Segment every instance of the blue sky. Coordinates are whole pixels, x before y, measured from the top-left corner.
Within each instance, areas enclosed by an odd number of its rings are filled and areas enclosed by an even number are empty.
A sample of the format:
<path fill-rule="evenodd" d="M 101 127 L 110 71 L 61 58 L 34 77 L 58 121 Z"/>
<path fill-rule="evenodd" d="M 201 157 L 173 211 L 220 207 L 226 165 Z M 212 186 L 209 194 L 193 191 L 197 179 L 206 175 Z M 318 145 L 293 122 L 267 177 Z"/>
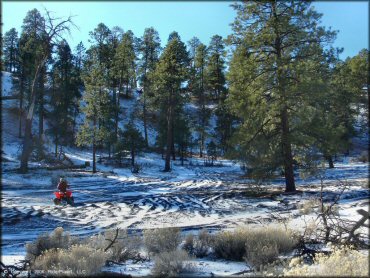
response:
<path fill-rule="evenodd" d="M 41 11 L 45 8 L 54 12 L 58 16 L 76 15 L 74 21 L 79 28 L 73 30 L 72 37 L 67 38 L 73 48 L 81 41 L 88 46 L 88 33 L 94 29 L 98 23 L 103 22 L 110 28 L 114 26 L 119 26 L 125 30 L 131 29 L 136 36 L 142 36 L 144 28 L 152 26 L 158 31 L 163 44 L 167 42 L 168 34 L 175 30 L 179 33 L 183 41 L 188 41 L 191 37 L 196 36 L 204 43 L 208 44 L 212 35 L 217 34 L 225 37 L 232 32 L 229 24 L 233 21 L 235 14 L 234 10 L 229 6 L 231 2 L 144 2 L 102 2 L 54 2 L 30 1 L 24 2 L 2 1 L 3 21 L 3 33 L 13 27 L 20 31 L 23 19 L 29 9 L 37 8 Z M 339 47 L 344 47 L 344 51 L 341 57 L 354 56 L 363 48 L 368 48 L 369 37 L 369 5 L 368 1 L 328 2 L 320 1 L 313 4 L 319 12 L 323 13 L 322 25 L 331 26 L 335 30 L 340 30 L 334 46 Z"/>

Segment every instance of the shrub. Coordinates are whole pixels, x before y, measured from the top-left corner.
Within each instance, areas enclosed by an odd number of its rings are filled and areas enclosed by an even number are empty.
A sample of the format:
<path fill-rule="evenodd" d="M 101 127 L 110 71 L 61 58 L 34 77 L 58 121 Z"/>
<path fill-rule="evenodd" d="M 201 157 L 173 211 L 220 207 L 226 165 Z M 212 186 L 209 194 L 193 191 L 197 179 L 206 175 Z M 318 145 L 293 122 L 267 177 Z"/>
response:
<path fill-rule="evenodd" d="M 172 250 L 174 251 L 164 252 L 157 254 L 155 258 L 155 262 L 154 266 L 152 270 L 152 275 L 160 277 L 173 277 L 178 275 L 182 273 L 191 272 L 191 267 L 189 262 L 190 258 L 186 252 L 182 250 Z"/>
<path fill-rule="evenodd" d="M 213 246 L 214 252 L 216 256 L 221 258 L 240 261 L 242 260 L 245 253 L 245 244 L 247 236 L 246 230 L 242 229 L 237 229 L 234 231 L 224 231 L 216 234 L 213 242 Z"/>
<path fill-rule="evenodd" d="M 365 163 L 369 161 L 369 156 L 367 151 L 363 151 L 363 153 L 362 151 L 359 157 L 358 156 L 358 161 Z"/>
<path fill-rule="evenodd" d="M 274 261 L 278 257 L 279 253 L 279 251 L 276 243 L 271 243 L 273 244 L 267 245 L 262 242 L 256 242 L 256 245 L 252 246 L 247 246 L 246 244 L 246 253 L 245 258 L 247 262 L 256 268 L 258 268 Z"/>
<path fill-rule="evenodd" d="M 311 199 L 302 203 L 298 206 L 299 210 L 299 211 L 302 215 L 306 215 L 311 213 L 315 211 L 315 209 L 318 209 L 320 205 L 320 200 L 318 199 Z"/>
<path fill-rule="evenodd" d="M 271 226 L 267 227 L 254 229 L 248 228 L 239 228 L 232 232 L 222 232 L 216 235 L 213 246 L 216 256 L 226 259 L 237 260 L 241 260 L 245 259 L 249 263 L 255 267 L 268 263 L 276 259 L 279 254 L 293 250 L 297 242 L 291 231 L 286 231 L 285 229 Z"/>
<path fill-rule="evenodd" d="M 312 265 L 305 264 L 301 257 L 292 259 L 288 267 L 284 270 L 284 276 L 333 276 L 331 277 L 345 276 L 362 277 L 360 276 L 368 277 L 369 273 L 368 255 L 352 249 L 348 247 L 340 247 L 335 249 L 331 255 L 317 254 Z"/>
<path fill-rule="evenodd" d="M 77 243 L 78 239 L 70 236 L 69 233 L 65 233 L 62 227 L 58 227 L 50 234 L 43 234 L 39 236 L 34 242 L 26 244 L 26 259 L 35 260 L 35 258 L 42 254 L 44 251 L 57 248 L 62 249 L 67 249 L 73 244 Z"/>
<path fill-rule="evenodd" d="M 203 257 L 208 255 L 212 244 L 212 236 L 207 232 L 209 231 L 202 229 L 197 236 L 192 235 L 194 234 L 190 234 L 185 238 L 185 242 L 182 248 L 186 251 L 191 255 L 193 255 L 197 257 Z"/>
<path fill-rule="evenodd" d="M 113 245 L 106 251 L 109 257 L 108 259 L 117 262 L 121 262 L 125 261 L 129 259 L 135 258 L 138 253 L 138 250 L 140 246 L 140 237 L 133 235 L 129 235 L 126 230 L 119 230 L 117 238 Z M 105 250 L 108 246 L 111 240 L 115 239 L 116 231 L 114 230 L 110 230 L 98 235 L 90 237 L 86 242 L 91 248 Z"/>
<path fill-rule="evenodd" d="M 181 238 L 180 229 L 172 227 L 170 228 L 165 228 L 149 230 L 146 230 L 143 232 L 144 236 L 144 243 L 149 253 L 161 253 L 167 251 L 167 252 L 175 250 L 181 242 Z"/>
<path fill-rule="evenodd" d="M 37 257 L 34 263 L 32 268 L 36 270 L 52 271 L 63 272 L 70 272 L 74 274 L 81 275 L 81 274 L 86 275 L 98 273 L 105 263 L 108 255 L 101 250 L 96 250 L 86 245 L 74 245 L 67 249 L 52 249 L 44 251 L 41 255 Z"/>

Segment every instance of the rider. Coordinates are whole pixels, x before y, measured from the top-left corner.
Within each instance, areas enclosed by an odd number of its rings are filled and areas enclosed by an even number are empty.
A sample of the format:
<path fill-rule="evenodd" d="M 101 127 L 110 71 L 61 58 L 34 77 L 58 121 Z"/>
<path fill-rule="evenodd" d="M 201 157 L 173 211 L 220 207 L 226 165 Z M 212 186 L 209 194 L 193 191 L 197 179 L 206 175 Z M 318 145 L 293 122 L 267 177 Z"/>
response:
<path fill-rule="evenodd" d="M 68 185 L 66 180 L 64 178 L 60 178 L 60 180 L 58 184 L 57 189 L 61 192 L 65 193 L 67 192 L 67 188 L 69 188 L 69 185 Z"/>

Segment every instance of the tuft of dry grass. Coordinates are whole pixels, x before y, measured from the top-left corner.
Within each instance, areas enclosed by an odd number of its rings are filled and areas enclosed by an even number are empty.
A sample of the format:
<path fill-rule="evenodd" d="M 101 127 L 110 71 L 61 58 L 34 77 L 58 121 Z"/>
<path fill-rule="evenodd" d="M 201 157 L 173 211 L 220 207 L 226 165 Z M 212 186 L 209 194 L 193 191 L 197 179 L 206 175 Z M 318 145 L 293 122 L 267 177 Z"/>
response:
<path fill-rule="evenodd" d="M 265 227 L 252 229 L 248 227 L 238 228 L 236 230 L 232 231 L 221 232 L 215 236 L 213 244 L 215 255 L 221 258 L 240 261 L 244 259 L 248 263 L 255 267 L 269 263 L 275 260 L 279 254 L 291 251 L 296 246 L 297 242 L 292 232 L 283 228 L 274 226 L 269 226 Z"/>
<path fill-rule="evenodd" d="M 316 211 L 320 208 L 320 200 L 316 198 L 314 198 L 307 200 L 300 204 L 299 205 L 298 207 L 300 214 L 305 215 L 307 215 Z"/>
<path fill-rule="evenodd" d="M 325 276 L 336 277 L 342 276 L 349 277 L 368 277 L 369 273 L 369 260 L 368 262 L 369 251 L 361 252 L 348 247 L 342 246 L 334 249 L 332 254 L 328 255 L 321 254 L 317 254 L 312 265 L 305 264 L 302 258 L 292 258 L 288 267 L 284 269 L 284 276 L 296 276 L 294 277 L 311 276 L 321 277 Z"/>
<path fill-rule="evenodd" d="M 146 248 L 149 253 L 155 254 L 172 251 L 176 249 L 181 242 L 181 238 L 180 229 L 171 227 L 172 228 L 163 228 L 147 230 L 143 231 L 144 239 L 144 244 Z"/>
<path fill-rule="evenodd" d="M 33 242 L 26 244 L 26 258 L 33 261 L 45 251 L 52 249 L 67 249 L 73 244 L 77 243 L 78 239 L 70 236 L 66 231 L 65 233 L 63 227 L 58 227 L 50 234 L 42 234 Z"/>
<path fill-rule="evenodd" d="M 114 243 L 107 251 L 109 258 L 107 259 L 117 262 L 123 262 L 129 259 L 135 258 L 139 251 L 138 251 L 140 247 L 141 241 L 139 236 L 127 234 L 127 230 L 119 230 L 118 236 Z M 85 240 L 86 244 L 96 250 L 100 249 L 103 250 L 107 247 L 111 240 L 115 238 L 116 231 L 112 230 L 108 230 L 104 234 L 100 234 L 90 237 L 89 239 Z"/>
<path fill-rule="evenodd" d="M 157 277 L 175 277 L 183 273 L 188 273 L 192 271 L 191 265 L 189 261 L 190 259 L 189 255 L 183 250 L 175 250 L 167 252 L 165 251 L 156 255 L 155 258 L 155 262 L 154 266 L 152 270 L 152 274 Z"/>
<path fill-rule="evenodd" d="M 59 272 L 64 274 L 83 275 L 88 275 L 98 273 L 105 263 L 107 259 L 107 254 L 101 250 L 97 250 L 85 245 L 74 245 L 67 249 L 51 249 L 44 251 L 41 255 L 36 258 L 34 263 L 32 267 L 35 270 L 41 270 L 49 272 Z"/>
<path fill-rule="evenodd" d="M 213 237 L 209 234 L 207 230 L 203 229 L 198 233 L 200 234 L 196 235 L 190 234 L 185 238 L 185 242 L 182 248 L 186 251 L 191 255 L 197 257 L 203 257 L 207 256 L 210 252 L 210 249 L 212 245 L 212 241 Z"/>

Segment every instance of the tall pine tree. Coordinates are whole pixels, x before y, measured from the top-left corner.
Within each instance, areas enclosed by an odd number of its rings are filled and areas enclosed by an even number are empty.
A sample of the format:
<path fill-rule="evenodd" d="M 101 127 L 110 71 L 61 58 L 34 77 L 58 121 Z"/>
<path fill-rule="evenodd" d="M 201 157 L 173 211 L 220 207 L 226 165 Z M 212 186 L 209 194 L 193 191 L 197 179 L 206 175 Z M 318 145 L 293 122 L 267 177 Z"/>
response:
<path fill-rule="evenodd" d="M 229 80 L 230 84 L 230 99 L 234 112 L 244 120 L 237 135 L 238 151 L 241 158 L 254 167 L 268 173 L 282 167 L 285 177 L 287 192 L 295 191 L 294 166 L 294 143 L 299 134 L 295 133 L 299 120 L 297 110 L 304 94 L 299 90 L 300 76 L 294 75 L 302 62 L 313 58 L 321 54 L 320 46 L 333 40 L 335 33 L 318 26 L 320 15 L 305 1 L 266 1 L 262 2 L 247 2 L 232 4 L 238 14 L 232 26 L 234 34 L 229 37 L 229 42 L 236 47 L 230 66 Z"/>

